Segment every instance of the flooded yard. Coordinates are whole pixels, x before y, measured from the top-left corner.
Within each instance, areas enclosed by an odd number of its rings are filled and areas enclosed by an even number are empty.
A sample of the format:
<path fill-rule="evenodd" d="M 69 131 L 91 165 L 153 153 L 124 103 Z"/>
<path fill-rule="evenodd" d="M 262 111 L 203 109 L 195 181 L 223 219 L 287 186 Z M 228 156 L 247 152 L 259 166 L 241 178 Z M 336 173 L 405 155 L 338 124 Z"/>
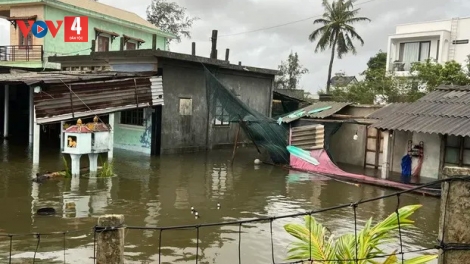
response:
<path fill-rule="evenodd" d="M 199 153 L 150 157 L 126 151 L 115 151 L 114 167 L 117 177 L 94 179 L 81 178 L 77 184 L 72 184 L 71 179 L 51 180 L 42 184 L 31 183 L 32 166 L 29 153 L 26 148 L 3 145 L 0 151 L 0 232 L 19 234 L 59 232 L 55 234 L 39 236 L 28 235 L 12 237 L 12 255 L 15 259 L 32 258 L 37 248 L 36 256 L 42 263 L 54 261 L 72 263 L 93 263 L 93 229 L 98 217 L 105 214 L 125 214 L 125 225 L 136 226 L 173 226 L 220 222 L 282 215 L 329 207 L 387 194 L 393 192 L 375 187 L 343 183 L 267 165 L 254 165 L 253 160 L 257 157 L 255 149 L 239 149 L 234 164 L 230 166 L 231 150 L 217 150 L 207 153 Z M 420 203 L 424 206 L 413 215 L 417 228 L 404 234 L 405 252 L 433 246 L 437 237 L 439 214 L 439 199 L 407 194 L 401 197 L 401 205 Z M 200 263 L 238 263 L 238 225 L 200 228 L 199 252 Z M 242 226 L 241 245 L 242 263 L 267 263 L 272 261 L 270 223 L 251 223 Z M 165 230 L 162 234 L 162 263 L 195 263 L 196 245 L 196 230 Z M 126 263 L 158 263 L 159 232 L 150 230 L 126 230 Z M 323 212 L 314 216 L 334 233 L 354 232 L 354 214 L 351 208 Z M 396 209 L 397 199 L 393 197 L 358 206 L 358 226 L 361 227 L 368 218 L 383 219 Z M 283 230 L 283 225 L 290 222 L 299 222 L 302 218 L 277 220 L 273 222 L 274 255 L 276 262 L 285 261 L 288 245 L 294 240 Z M 55 150 L 48 150 L 44 147 L 41 157 L 41 171 L 62 170 L 63 166 L 60 153 Z M 8 237 L 0 238 L 0 262 L 5 263 L 9 255 L 10 242 Z M 35 216 L 36 210 L 42 207 L 53 207 L 58 211 L 55 216 Z M 201 217 L 196 220 L 190 209 L 193 205 Z M 399 249 L 398 242 L 389 249 Z M 218 210 L 217 202 L 222 206 Z"/>

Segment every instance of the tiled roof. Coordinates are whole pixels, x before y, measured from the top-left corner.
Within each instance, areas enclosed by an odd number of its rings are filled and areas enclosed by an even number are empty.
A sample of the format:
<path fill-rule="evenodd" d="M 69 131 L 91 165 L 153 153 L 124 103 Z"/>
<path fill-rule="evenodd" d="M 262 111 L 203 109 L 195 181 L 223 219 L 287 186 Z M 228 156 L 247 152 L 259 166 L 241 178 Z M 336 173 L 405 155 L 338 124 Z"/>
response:
<path fill-rule="evenodd" d="M 332 86 L 346 86 L 352 82 L 355 78 L 355 76 L 335 76 L 331 78 L 330 82 Z"/>
<path fill-rule="evenodd" d="M 293 112 L 285 115 L 285 116 L 278 120 L 278 122 L 290 123 L 301 118 L 305 118 L 320 119 L 326 118 L 336 113 L 341 110 L 347 106 L 351 103 L 337 102 L 330 102 L 324 101 L 322 102 L 318 102 Z"/>
<path fill-rule="evenodd" d="M 386 108 L 379 111 L 384 111 L 383 115 L 379 113 L 373 113 L 379 120 L 381 115 L 383 119 L 372 125 L 372 127 L 389 130 L 397 130 L 415 132 L 462 136 L 470 136 L 470 87 L 464 86 L 440 86 L 434 91 L 423 97 L 416 102 L 396 107 L 395 111 L 391 111 L 389 115 L 386 114 Z"/>

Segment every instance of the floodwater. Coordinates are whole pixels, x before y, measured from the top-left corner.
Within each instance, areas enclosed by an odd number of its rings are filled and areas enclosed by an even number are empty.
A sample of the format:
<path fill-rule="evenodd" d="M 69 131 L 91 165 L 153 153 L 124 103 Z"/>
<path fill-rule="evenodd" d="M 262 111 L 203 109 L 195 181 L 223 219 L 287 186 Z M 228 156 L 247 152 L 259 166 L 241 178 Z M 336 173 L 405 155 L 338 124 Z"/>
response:
<path fill-rule="evenodd" d="M 54 235 L 42 235 L 38 237 L 32 235 L 14 236 L 12 242 L 12 257 L 19 263 L 25 259 L 32 258 L 37 248 L 36 258 L 42 263 L 61 262 L 65 259 L 67 263 L 93 263 L 93 229 L 98 217 L 105 214 L 124 214 L 126 226 L 164 226 L 193 225 L 299 213 L 304 211 L 335 206 L 392 193 L 390 191 L 370 186 L 349 184 L 266 165 L 254 165 L 253 160 L 258 156 L 254 149 L 238 149 L 234 164 L 230 166 L 231 150 L 216 150 L 209 153 L 198 153 L 157 157 L 149 157 L 125 151 L 115 151 L 115 172 L 118 177 L 94 179 L 81 178 L 78 182 L 67 179 L 54 180 L 41 184 L 31 183 L 32 168 L 30 155 L 25 147 L 17 148 L 4 144 L 0 150 L 0 232 L 17 234 L 60 232 Z M 439 214 L 439 199 L 415 195 L 402 195 L 400 204 L 423 204 L 413 217 L 416 221 L 416 229 L 403 233 L 404 252 L 433 246 L 437 238 Z M 238 225 L 232 226 L 202 227 L 199 231 L 199 263 L 238 263 Z M 270 223 L 243 224 L 240 244 L 242 263 L 272 263 L 272 253 Z M 196 229 L 184 230 L 165 230 L 162 234 L 161 263 L 195 263 L 197 236 Z M 125 245 L 126 263 L 159 263 L 159 232 L 154 230 L 126 230 Z M 354 211 L 350 208 L 324 212 L 314 216 L 334 233 L 354 232 Z M 360 228 L 368 218 L 383 219 L 396 209 L 397 198 L 390 198 L 360 205 L 357 209 L 357 224 Z M 283 229 L 283 225 L 290 222 L 301 222 L 299 218 L 275 220 L 272 225 L 272 237 L 275 262 L 285 262 L 287 247 L 293 240 Z M 41 155 L 41 171 L 63 170 L 62 157 L 57 150 L 45 148 Z M 0 263 L 7 262 L 10 250 L 9 238 L 0 238 Z M 54 207 L 57 211 L 56 216 L 36 216 L 35 211 L 42 207 Z M 398 237 L 396 243 L 389 246 L 386 251 L 399 250 Z M 193 205 L 201 217 L 197 220 L 190 211 Z M 59 233 L 68 231 L 65 236 Z"/>

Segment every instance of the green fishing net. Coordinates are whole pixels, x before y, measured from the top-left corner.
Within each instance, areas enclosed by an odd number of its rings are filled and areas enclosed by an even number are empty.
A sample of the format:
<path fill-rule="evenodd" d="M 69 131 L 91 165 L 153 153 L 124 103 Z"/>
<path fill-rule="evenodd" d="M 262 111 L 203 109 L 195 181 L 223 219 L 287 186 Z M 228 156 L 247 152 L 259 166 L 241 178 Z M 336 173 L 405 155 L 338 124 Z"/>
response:
<path fill-rule="evenodd" d="M 267 152 L 273 163 L 282 164 L 289 164 L 289 154 L 286 148 L 288 145 L 288 127 L 284 124 L 279 125 L 275 120 L 260 113 L 248 106 L 237 97 L 230 89 L 226 87 L 205 67 L 205 79 L 206 83 L 208 108 L 214 116 L 223 118 L 218 122 L 238 122 L 242 121 L 241 127 L 245 133 L 253 142 L 257 147 Z"/>

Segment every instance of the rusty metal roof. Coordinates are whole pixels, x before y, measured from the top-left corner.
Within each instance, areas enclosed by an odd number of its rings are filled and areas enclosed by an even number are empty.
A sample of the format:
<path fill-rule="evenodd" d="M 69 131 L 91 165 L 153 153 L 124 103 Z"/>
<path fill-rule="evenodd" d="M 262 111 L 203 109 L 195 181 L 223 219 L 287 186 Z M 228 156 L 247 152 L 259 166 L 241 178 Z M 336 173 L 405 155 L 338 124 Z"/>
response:
<path fill-rule="evenodd" d="M 402 105 L 396 105 L 394 110 L 387 115 L 386 108 L 380 110 L 384 113 L 374 113 L 375 117 L 381 120 L 371 126 L 373 127 L 388 130 L 397 130 L 424 133 L 431 133 L 460 136 L 470 136 L 470 87 L 464 86 L 439 86 L 436 90 L 421 98 L 417 101 L 413 103 Z"/>
<path fill-rule="evenodd" d="M 0 84 L 14 84 L 23 83 L 28 85 L 41 84 L 68 83 L 86 81 L 95 81 L 102 80 L 119 79 L 133 77 L 140 77 L 145 76 L 145 77 L 153 75 L 155 73 L 141 73 L 109 72 L 83 72 L 58 71 L 56 72 L 36 72 L 14 73 L 0 74 Z"/>
<path fill-rule="evenodd" d="M 302 118 L 321 119 L 326 118 L 338 112 L 348 105 L 351 105 L 351 103 L 325 101 L 321 102 L 318 102 L 285 115 L 285 116 L 280 118 L 277 122 L 289 123 Z"/>

